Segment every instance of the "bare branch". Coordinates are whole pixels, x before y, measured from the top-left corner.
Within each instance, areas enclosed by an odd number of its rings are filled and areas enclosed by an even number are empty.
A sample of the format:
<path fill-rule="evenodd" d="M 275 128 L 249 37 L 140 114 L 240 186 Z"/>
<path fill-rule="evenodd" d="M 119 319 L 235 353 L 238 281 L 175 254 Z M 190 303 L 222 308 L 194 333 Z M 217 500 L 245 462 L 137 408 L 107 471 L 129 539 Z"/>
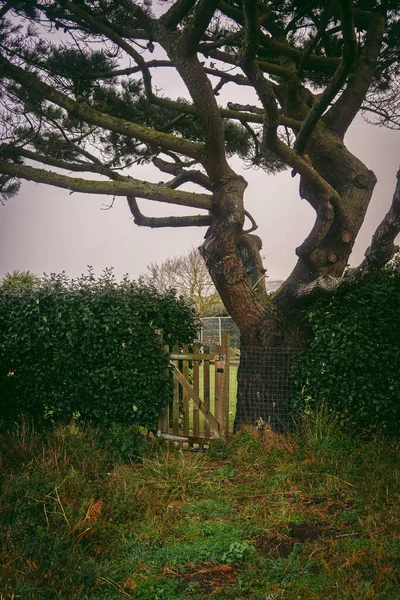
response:
<path fill-rule="evenodd" d="M 244 212 L 245 216 L 249 219 L 251 223 L 251 227 L 248 229 L 243 231 L 243 234 L 249 234 L 258 229 L 258 226 L 254 218 L 249 212 L 245 210 Z"/>
<path fill-rule="evenodd" d="M 171 174 L 180 182 L 179 185 L 189 181 L 199 185 L 210 191 L 214 190 L 212 184 L 209 178 L 203 172 L 196 170 L 184 170 L 182 163 L 170 163 L 164 160 L 159 157 L 155 157 L 152 162 L 157 168 L 163 172 Z"/>
<path fill-rule="evenodd" d="M 397 252 L 399 248 L 394 242 L 397 236 L 400 232 L 400 168 L 397 174 L 397 182 L 391 206 L 389 210 L 373 236 L 371 244 L 365 254 L 365 259 L 358 269 L 378 269 L 385 265 L 393 256 Z"/>
<path fill-rule="evenodd" d="M 247 112 L 258 115 L 262 116 L 264 113 L 264 109 L 251 105 L 243 105 L 235 103 L 230 102 L 229 101 L 227 105 L 229 110 L 236 111 Z"/>
<path fill-rule="evenodd" d="M 194 226 L 198 227 L 203 226 L 209 226 L 212 220 L 210 215 L 179 216 L 163 217 L 148 217 L 142 214 L 137 204 L 136 198 L 133 196 L 127 196 L 128 205 L 134 218 L 134 222 L 139 226 L 144 226 L 152 228 L 177 227 L 183 227 Z"/>
<path fill-rule="evenodd" d="M 294 69 L 287 68 L 278 64 L 270 63 L 264 60 L 257 60 L 256 62 L 261 71 L 265 72 L 269 74 L 283 78 L 288 80 L 293 77 Z M 233 66 L 238 66 L 238 62 L 237 58 L 233 55 L 223 51 L 219 50 L 213 50 L 204 54 L 207 58 L 209 56 L 225 63 L 235 65 Z"/>

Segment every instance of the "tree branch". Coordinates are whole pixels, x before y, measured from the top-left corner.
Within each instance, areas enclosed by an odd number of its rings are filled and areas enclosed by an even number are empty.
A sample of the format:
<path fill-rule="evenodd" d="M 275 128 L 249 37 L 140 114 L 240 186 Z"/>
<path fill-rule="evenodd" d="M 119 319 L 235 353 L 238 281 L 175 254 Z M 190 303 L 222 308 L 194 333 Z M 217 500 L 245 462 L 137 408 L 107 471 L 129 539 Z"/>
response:
<path fill-rule="evenodd" d="M 79 192 L 93 194 L 122 196 L 133 195 L 151 200 L 160 202 L 210 210 L 212 197 L 210 195 L 173 190 L 163 185 L 158 185 L 136 180 L 122 181 L 99 181 L 68 177 L 46 170 L 3 161 L 0 165 L 0 173 L 17 177 L 38 183 L 42 183 L 69 190 L 73 192 Z"/>
<path fill-rule="evenodd" d="M 167 28 L 172 29 L 176 28 L 179 23 L 187 16 L 194 6 L 197 0 L 176 0 L 165 14 L 160 17 L 160 22 L 162 22 Z"/>
<path fill-rule="evenodd" d="M 77 102 L 44 82 L 36 75 L 9 62 L 4 56 L 0 56 L 0 70 L 24 88 L 30 90 L 35 90 L 44 99 L 48 100 L 65 109 L 70 115 L 81 118 L 87 122 L 126 136 L 137 139 L 151 145 L 184 154 L 199 161 L 202 155 L 203 145 L 172 135 L 168 134 L 99 112 L 84 103 Z"/>
<path fill-rule="evenodd" d="M 148 217 L 142 214 L 137 204 L 136 198 L 133 196 L 127 196 L 128 205 L 134 218 L 134 223 L 140 226 L 144 226 L 152 228 L 174 227 L 203 226 L 210 226 L 212 219 L 210 215 L 181 216 L 161 217 Z"/>
<path fill-rule="evenodd" d="M 356 57 L 357 45 L 354 29 L 354 23 L 352 7 L 352 0 L 341 0 L 340 4 L 341 8 L 341 21 L 344 41 L 342 59 L 336 71 L 323 92 L 310 110 L 299 132 L 294 146 L 299 154 L 303 154 L 305 150 L 307 143 L 321 117 L 346 81 L 347 76 L 351 68 Z"/>
<path fill-rule="evenodd" d="M 257 60 L 256 63 L 260 70 L 271 75 L 283 78 L 288 80 L 292 79 L 294 73 L 294 69 L 287 68 L 277 64 L 272 63 L 262 60 Z M 213 50 L 207 53 L 202 52 L 208 59 L 209 55 L 211 57 L 222 62 L 236 66 L 238 66 L 238 61 L 234 55 L 218 50 Z"/>
<path fill-rule="evenodd" d="M 1 153 L 8 154 L 13 157 L 18 156 L 44 164 L 69 171 L 78 172 L 90 172 L 104 175 L 112 179 L 118 179 L 123 177 L 98 161 L 94 163 L 84 162 L 76 163 L 54 158 L 21 148 L 17 147 L 7 151 L 7 149 L 2 148 Z M 128 182 L 129 178 L 122 178 Z"/>
<path fill-rule="evenodd" d="M 372 239 L 371 244 L 366 251 L 364 260 L 358 269 L 378 269 L 384 266 L 400 248 L 393 243 L 400 232 L 400 168 L 397 174 L 397 182 L 391 206 L 389 210 L 375 232 Z"/>
<path fill-rule="evenodd" d="M 263 145 L 273 152 L 277 139 L 277 128 L 279 124 L 279 112 L 276 100 L 272 86 L 263 75 L 255 59 L 258 47 L 259 39 L 258 16 L 256 0 L 244 0 L 245 32 L 245 38 L 243 48 L 239 55 L 242 68 L 253 85 L 258 96 L 264 108 Z"/>
<path fill-rule="evenodd" d="M 146 32 L 151 33 L 153 26 L 153 19 L 147 14 L 143 8 L 131 0 L 113 0 L 118 4 L 123 7 L 133 16 L 134 16 Z"/>
<path fill-rule="evenodd" d="M 274 37 L 270 37 L 260 32 L 260 45 L 279 56 L 284 56 L 291 59 L 298 65 L 301 63 L 305 52 L 302 50 L 289 45 L 287 42 L 278 41 L 274 38 L 285 35 L 283 31 L 279 30 L 279 36 L 278 31 L 272 32 Z M 335 71 L 340 61 L 339 59 L 312 54 L 304 61 L 307 66 L 315 68 L 320 71 L 325 72 L 331 72 Z M 242 26 L 244 25 L 243 15 L 240 10 L 234 8 L 222 1 L 220 1 L 219 7 L 222 12 L 237 23 Z M 287 73 L 292 71 L 284 68 Z M 265 70 L 260 64 L 261 70 Z"/>
<path fill-rule="evenodd" d="M 218 0 L 198 0 L 194 7 L 193 14 L 185 26 L 178 42 L 180 50 L 183 54 L 189 56 L 193 55 L 197 52 L 198 46 L 204 35 L 218 5 Z"/>
<path fill-rule="evenodd" d="M 315 36 L 311 41 L 305 48 L 304 51 L 303 56 L 298 67 L 298 71 L 299 77 L 303 71 L 308 59 L 314 51 L 324 34 L 330 18 L 331 14 L 332 2 L 329 2 L 328 6 L 325 7 L 323 12 L 322 17 Z"/>
<path fill-rule="evenodd" d="M 362 54 L 356 61 L 348 80 L 347 85 L 342 94 L 329 110 L 323 118 L 324 122 L 340 136 L 343 138 L 346 132 L 359 110 L 363 102 L 374 75 L 377 60 L 381 47 L 384 33 L 385 23 L 385 19 L 380 13 L 371 13 L 369 26 L 365 44 Z"/>
<path fill-rule="evenodd" d="M 98 31 L 112 41 L 136 62 L 142 74 L 146 95 L 150 101 L 153 96 L 150 71 L 142 55 L 138 52 L 109 26 L 104 24 L 93 16 L 86 10 L 78 6 L 69 0 L 61 0 L 61 4 L 65 6 L 75 15 L 91 25 L 93 29 Z"/>
<path fill-rule="evenodd" d="M 270 50 L 279 56 L 284 56 L 293 60 L 294 63 L 301 64 L 305 51 L 293 47 L 286 43 L 280 42 L 275 40 L 271 37 L 262 34 L 260 41 L 261 45 Z M 305 65 L 308 67 L 313 68 L 320 72 L 334 72 L 337 68 L 340 62 L 340 59 L 336 58 L 321 56 L 312 54 L 305 60 Z"/>
<path fill-rule="evenodd" d="M 206 142 L 202 154 L 202 163 L 210 179 L 215 182 L 234 174 L 227 161 L 225 150 L 224 125 L 211 84 L 196 54 L 185 54 L 185 43 L 182 47 L 177 36 L 162 28 L 158 28 L 156 38 L 169 55 L 188 90 L 198 114 Z M 207 6 L 210 10 L 211 4 Z"/>
<path fill-rule="evenodd" d="M 397 174 L 397 182 L 391 206 L 388 212 L 374 234 L 371 245 L 366 251 L 364 261 L 356 268 L 350 269 L 341 277 L 321 276 L 309 283 L 296 286 L 291 290 L 292 299 L 296 306 L 307 306 L 315 300 L 331 296 L 339 290 L 344 293 L 371 280 L 391 259 L 400 248 L 394 244 L 395 239 L 400 232 L 400 168 Z"/>
<path fill-rule="evenodd" d="M 320 244 L 330 229 L 335 215 L 335 210 L 340 211 L 340 199 L 339 195 L 330 185 L 326 180 L 322 178 L 312 166 L 307 157 L 303 158 L 294 150 L 279 140 L 278 139 L 276 152 L 279 157 L 301 175 L 312 191 L 312 193 L 307 195 L 307 199 L 313 207 L 317 215 L 315 223 L 312 230 L 306 239 L 296 250 L 296 255 L 307 261 L 312 263 L 312 253 Z"/>
<path fill-rule="evenodd" d="M 168 183 L 168 187 L 177 186 L 189 181 L 199 185 L 210 191 L 214 190 L 212 184 L 209 178 L 203 172 L 196 170 L 185 170 L 181 164 L 171 163 L 165 161 L 159 157 L 155 157 L 152 162 L 157 168 L 163 172 L 171 174 L 175 176 L 175 179 Z"/>
<path fill-rule="evenodd" d="M 251 84 L 247 78 L 240 74 L 233 74 L 219 69 L 203 66 L 204 71 L 208 74 L 223 79 L 227 82 L 232 82 L 242 86 L 251 86 Z M 138 66 L 134 67 L 130 67 L 101 74 L 97 74 L 99 79 L 109 79 L 120 76 L 128 76 L 140 72 L 141 68 Z M 148 69 L 155 68 L 175 68 L 174 64 L 168 60 L 156 60 L 146 62 L 146 66 Z"/>

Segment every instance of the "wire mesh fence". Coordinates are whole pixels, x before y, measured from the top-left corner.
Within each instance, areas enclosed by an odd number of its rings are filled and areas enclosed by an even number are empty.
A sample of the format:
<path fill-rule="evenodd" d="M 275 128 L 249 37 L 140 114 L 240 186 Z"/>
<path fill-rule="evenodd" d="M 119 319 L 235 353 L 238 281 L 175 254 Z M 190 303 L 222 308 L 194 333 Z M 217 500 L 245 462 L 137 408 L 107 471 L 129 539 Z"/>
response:
<path fill-rule="evenodd" d="M 292 375 L 292 369 L 294 361 L 300 350 L 296 348 L 280 348 L 242 347 L 240 355 L 240 366 L 237 373 L 238 380 L 237 385 L 237 404 L 234 410 L 236 418 L 236 425 L 268 425 L 276 431 L 283 431 L 289 428 L 293 422 L 293 403 L 294 387 Z"/>
<path fill-rule="evenodd" d="M 296 357 L 304 349 L 294 348 L 276 348 L 240 346 L 240 332 L 231 317 L 211 317 L 202 319 L 201 343 L 208 345 L 212 353 L 221 342 L 223 333 L 230 333 L 231 363 L 229 379 L 230 398 L 229 415 L 230 427 L 241 425 L 268 425 L 276 431 L 285 431 L 293 425 L 294 402 L 295 391 L 292 374 L 292 368 Z"/>
<path fill-rule="evenodd" d="M 214 351 L 216 346 L 221 344 L 222 340 L 222 333 L 230 333 L 230 344 L 231 348 L 240 348 L 240 333 L 238 328 L 231 317 L 207 317 L 201 319 L 202 325 L 200 336 L 200 341 L 204 344 L 209 346 L 211 351 Z"/>

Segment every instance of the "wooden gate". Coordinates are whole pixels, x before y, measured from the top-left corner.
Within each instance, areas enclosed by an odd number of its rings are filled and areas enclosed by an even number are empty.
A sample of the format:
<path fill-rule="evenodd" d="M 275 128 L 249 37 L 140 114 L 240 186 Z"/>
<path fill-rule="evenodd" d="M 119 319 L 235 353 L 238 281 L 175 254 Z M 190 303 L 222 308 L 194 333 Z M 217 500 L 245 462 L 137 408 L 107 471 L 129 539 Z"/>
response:
<path fill-rule="evenodd" d="M 173 397 L 169 404 L 165 406 L 160 415 L 158 436 L 178 442 L 193 444 L 203 444 L 214 438 L 226 435 L 229 427 L 229 385 L 230 345 L 229 334 L 222 334 L 221 345 L 216 347 L 215 353 L 211 353 L 206 345 L 201 348 L 196 344 L 189 350 L 188 346 L 184 346 L 181 352 L 178 347 L 173 347 L 170 357 L 173 368 Z M 169 346 L 164 346 L 166 351 L 170 352 Z"/>

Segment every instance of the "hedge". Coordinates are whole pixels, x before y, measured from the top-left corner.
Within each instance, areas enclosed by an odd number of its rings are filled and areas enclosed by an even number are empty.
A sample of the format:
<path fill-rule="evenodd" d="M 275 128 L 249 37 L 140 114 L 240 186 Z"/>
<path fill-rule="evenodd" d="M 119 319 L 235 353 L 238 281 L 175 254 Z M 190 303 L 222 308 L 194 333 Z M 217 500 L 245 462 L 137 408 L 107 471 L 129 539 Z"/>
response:
<path fill-rule="evenodd" d="M 298 390 L 297 406 L 315 408 L 319 403 L 337 414 L 342 425 L 353 431 L 362 432 L 382 431 L 396 435 L 400 435 L 400 259 L 396 258 L 372 280 L 346 295 L 336 295 L 331 301 L 323 303 L 309 312 L 311 335 L 309 348 L 297 362 L 295 369 L 295 378 Z"/>
<path fill-rule="evenodd" d="M 118 285 L 111 270 L 107 270 L 97 280 L 91 272 L 77 280 L 70 280 L 63 274 L 46 277 L 34 288 L 11 289 L 0 286 L 0 417 L 4 424 L 14 420 L 22 413 L 30 415 L 38 422 L 66 420 L 77 414 L 83 419 L 94 424 L 106 425 L 111 423 L 134 424 L 155 429 L 159 412 L 171 393 L 171 378 L 168 370 L 169 360 L 161 345 L 158 330 L 163 330 L 164 343 L 173 344 L 191 343 L 196 336 L 195 312 L 182 298 L 176 299 L 174 291 L 159 294 L 153 288 L 140 285 L 126 278 Z"/>

